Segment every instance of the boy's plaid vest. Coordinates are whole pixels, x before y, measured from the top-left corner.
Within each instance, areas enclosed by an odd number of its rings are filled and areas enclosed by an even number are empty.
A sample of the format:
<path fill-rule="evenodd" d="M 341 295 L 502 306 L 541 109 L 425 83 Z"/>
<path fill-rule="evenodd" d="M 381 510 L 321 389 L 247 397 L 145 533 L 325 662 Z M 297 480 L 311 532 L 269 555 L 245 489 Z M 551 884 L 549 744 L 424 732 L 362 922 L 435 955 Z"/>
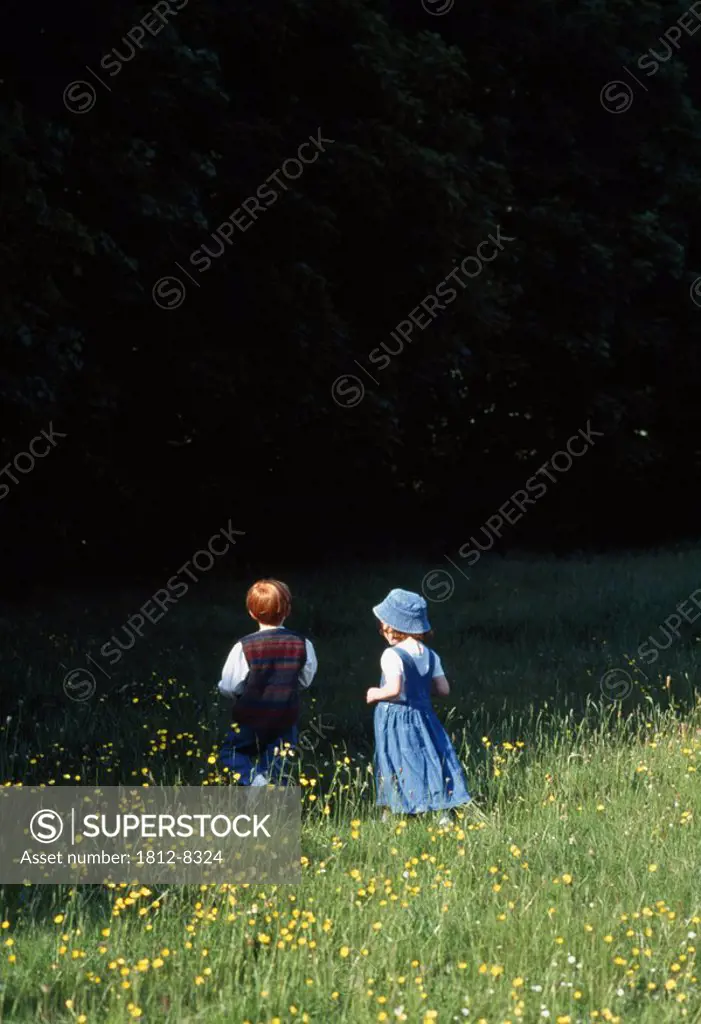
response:
<path fill-rule="evenodd" d="M 242 694 L 234 704 L 234 717 L 239 723 L 247 725 L 262 737 L 275 736 L 297 724 L 299 713 L 299 675 L 306 662 L 306 647 L 304 638 L 280 626 L 275 629 L 264 629 L 248 635 L 240 641 L 249 667 L 249 671 Z"/>

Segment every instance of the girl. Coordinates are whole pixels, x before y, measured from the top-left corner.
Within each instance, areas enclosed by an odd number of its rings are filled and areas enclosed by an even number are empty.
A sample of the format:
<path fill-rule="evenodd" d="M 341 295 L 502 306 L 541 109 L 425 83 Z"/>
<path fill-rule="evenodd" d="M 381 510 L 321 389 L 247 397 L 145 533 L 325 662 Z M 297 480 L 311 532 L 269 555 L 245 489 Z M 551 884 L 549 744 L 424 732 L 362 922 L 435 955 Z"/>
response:
<path fill-rule="evenodd" d="M 309 687 L 317 670 L 316 654 L 311 641 L 283 627 L 291 611 L 291 594 L 286 584 L 274 579 L 263 579 L 253 584 L 247 593 L 246 606 L 249 615 L 258 624 L 258 630 L 237 642 L 228 656 L 218 687 L 221 694 L 235 698 L 232 727 L 224 742 L 220 756 L 221 764 L 240 785 L 263 786 L 272 781 L 283 781 L 286 749 L 294 747 L 298 739 L 299 689 Z"/>
<path fill-rule="evenodd" d="M 376 750 L 375 773 L 378 805 L 399 813 L 414 814 L 437 810 L 447 811 L 470 801 L 464 774 L 449 738 L 431 706 L 430 695 L 448 696 L 450 690 L 439 656 L 423 643 L 430 631 L 426 601 L 418 594 L 394 588 L 382 603 L 372 609 L 380 624 L 380 631 L 390 646 L 381 657 L 382 680 L 380 686 L 367 690 L 367 704 L 375 703 L 374 724 Z M 445 813 L 440 823 L 449 820 Z"/>

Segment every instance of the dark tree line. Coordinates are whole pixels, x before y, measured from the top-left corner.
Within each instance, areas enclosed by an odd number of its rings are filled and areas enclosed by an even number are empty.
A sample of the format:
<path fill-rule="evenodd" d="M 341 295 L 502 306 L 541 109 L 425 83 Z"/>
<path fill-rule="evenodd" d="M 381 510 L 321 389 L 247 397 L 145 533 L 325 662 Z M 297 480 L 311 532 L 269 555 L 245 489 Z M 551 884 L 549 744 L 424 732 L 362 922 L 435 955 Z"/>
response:
<path fill-rule="evenodd" d="M 133 27 L 157 24 L 147 5 L 11 3 L 0 111 L 2 163 L 1 460 L 17 478 L 0 502 L 3 578 L 160 571 L 214 533 L 229 516 L 247 533 L 249 550 L 314 562 L 336 549 L 356 558 L 404 543 L 417 554 L 461 543 L 587 421 L 605 436 L 509 534 L 504 542 L 566 548 L 588 544 L 660 542 L 697 532 L 701 412 L 698 403 L 701 294 L 689 291 L 701 272 L 701 126 L 698 36 L 686 35 L 654 76 L 644 77 L 637 62 L 684 13 L 685 5 L 502 0 L 431 16 L 420 5 L 372 0 L 193 0 L 175 3 L 156 36 Z M 369 359 L 439 284 L 496 232 L 513 239 L 381 370 Z M 284 186 L 245 231 L 238 226 L 204 273 L 188 260 L 194 250 L 222 248 L 211 234 L 277 173 Z M 15 457 L 48 425 L 67 435 L 25 475 L 13 469 Z M 151 289 L 166 274 L 181 277 L 188 291 L 178 308 L 158 308 Z M 330 142 L 295 180 L 279 171 L 317 133 Z M 632 107 L 614 114 L 617 89 L 601 90 L 615 78 L 634 85 Z M 95 86 L 93 109 L 76 113 L 84 87 L 63 91 L 79 78 Z M 352 373 L 367 388 L 362 402 L 346 408 L 355 382 L 332 383 Z"/>

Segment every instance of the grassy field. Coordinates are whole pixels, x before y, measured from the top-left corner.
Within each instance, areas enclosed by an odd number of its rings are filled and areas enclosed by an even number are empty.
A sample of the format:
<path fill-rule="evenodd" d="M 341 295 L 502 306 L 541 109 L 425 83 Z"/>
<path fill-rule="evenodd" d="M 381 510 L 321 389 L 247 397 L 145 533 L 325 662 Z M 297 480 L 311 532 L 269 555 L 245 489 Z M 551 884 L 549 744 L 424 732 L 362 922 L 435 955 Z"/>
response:
<path fill-rule="evenodd" d="M 701 749 L 701 705 L 696 696 L 698 627 L 689 623 L 653 665 L 640 663 L 635 650 L 665 622 L 699 585 L 701 550 L 567 561 L 483 559 L 464 579 L 455 572 L 455 593 L 430 608 L 435 639 L 454 690 L 440 712 L 459 749 L 478 808 L 448 827 L 423 819 L 382 824 L 372 803 L 371 712 L 364 704 L 364 689 L 377 683 L 381 644 L 369 609 L 394 585 L 417 589 L 430 565 L 399 565 L 288 576 L 297 599 L 290 625 L 313 637 L 321 669 L 305 707 L 301 776 L 303 799 L 303 881 L 299 886 L 206 888 L 0 887 L 0 1021 L 96 1024 L 135 1020 L 188 1024 L 296 1024 L 300 1022 L 505 1022 L 701 1021 L 701 989 L 695 960 L 701 929 L 701 793 L 697 771 Z M 213 689 L 232 641 L 249 628 L 241 607 L 248 580 L 200 583 L 112 669 L 106 662 L 90 700 L 70 701 L 61 689 L 65 672 L 81 668 L 156 589 L 106 595 L 46 595 L 21 615 L 6 610 L 0 619 L 0 708 L 0 783 L 111 784 L 128 781 L 217 783 L 217 766 L 211 762 L 227 718 Z M 599 681 L 611 669 L 625 670 L 613 686 Z"/>

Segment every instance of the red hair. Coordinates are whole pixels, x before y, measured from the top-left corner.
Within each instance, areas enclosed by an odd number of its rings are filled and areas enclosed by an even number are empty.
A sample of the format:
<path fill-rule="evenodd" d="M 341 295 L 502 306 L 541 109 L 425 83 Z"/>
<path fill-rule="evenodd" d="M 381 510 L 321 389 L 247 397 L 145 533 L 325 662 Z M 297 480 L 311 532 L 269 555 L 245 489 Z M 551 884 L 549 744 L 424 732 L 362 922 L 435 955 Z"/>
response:
<path fill-rule="evenodd" d="M 410 638 L 416 640 L 425 644 L 427 640 L 432 637 L 432 631 L 421 633 L 408 633 L 397 630 L 383 622 L 380 622 L 380 632 L 388 641 L 392 641 L 398 643 Z"/>
<path fill-rule="evenodd" d="M 250 615 L 257 621 L 265 625 L 278 626 L 289 616 L 291 609 L 291 594 L 288 586 L 283 582 L 273 579 L 263 579 L 256 582 L 248 589 L 246 600 L 246 608 Z"/>

